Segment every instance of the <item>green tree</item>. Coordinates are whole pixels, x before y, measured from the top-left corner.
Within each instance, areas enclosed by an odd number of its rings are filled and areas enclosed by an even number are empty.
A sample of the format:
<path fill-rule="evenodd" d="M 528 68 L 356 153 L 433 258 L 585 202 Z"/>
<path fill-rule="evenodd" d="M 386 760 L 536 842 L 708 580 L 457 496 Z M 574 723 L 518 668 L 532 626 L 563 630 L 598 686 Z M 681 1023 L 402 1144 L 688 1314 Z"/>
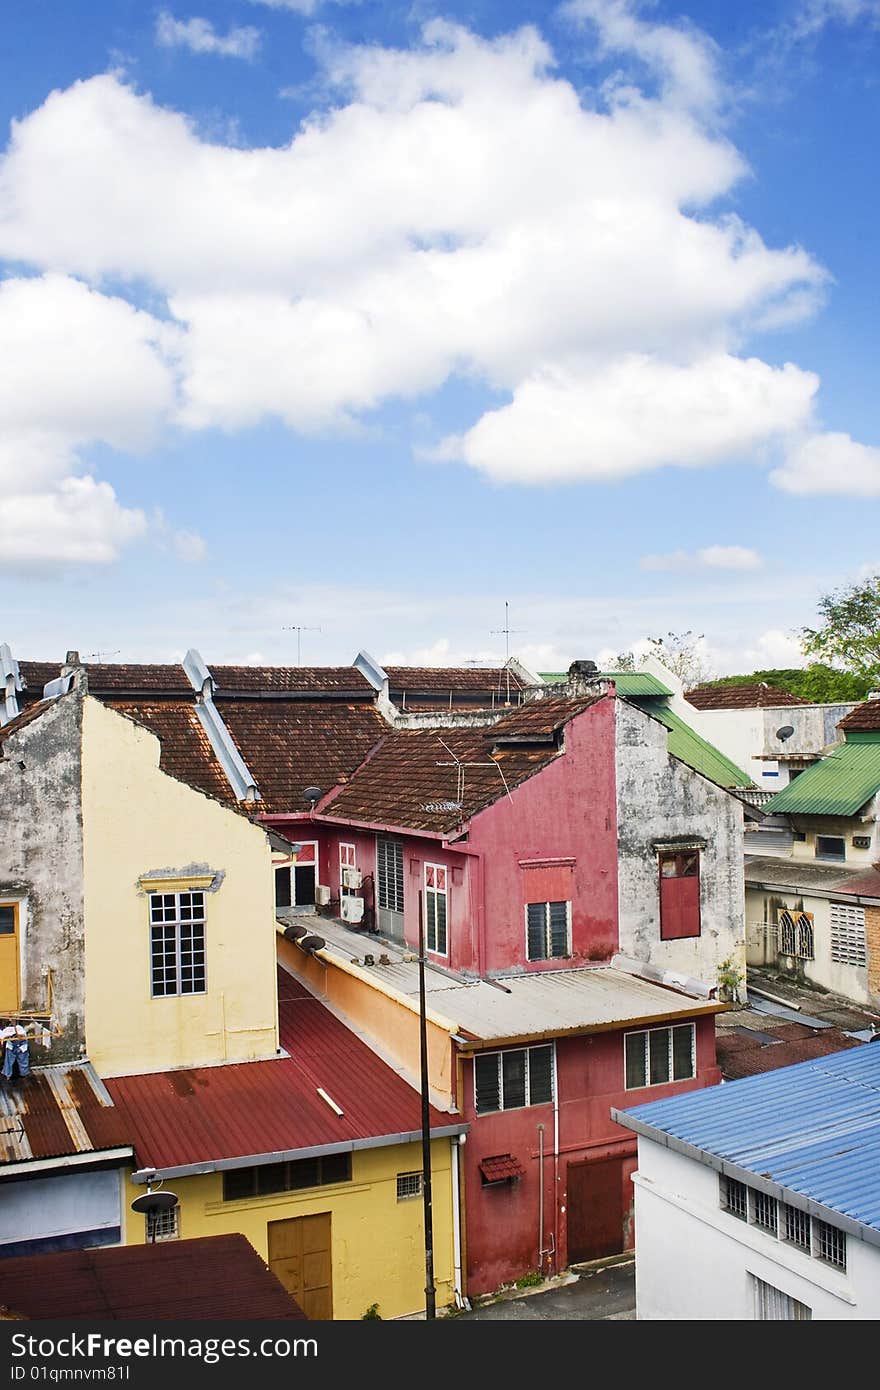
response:
<path fill-rule="evenodd" d="M 814 703 L 842 703 L 857 702 L 865 699 L 873 684 L 869 677 L 857 675 L 823 663 L 812 663 L 805 668 L 788 668 L 761 670 L 721 678 L 705 683 L 711 687 L 727 687 L 764 683 Z"/>
<path fill-rule="evenodd" d="M 870 682 L 880 677 L 880 574 L 875 574 L 861 583 L 838 589 L 821 597 L 817 606 L 822 623 L 816 629 L 805 627 L 800 632 L 804 653 L 840 667 Z"/>

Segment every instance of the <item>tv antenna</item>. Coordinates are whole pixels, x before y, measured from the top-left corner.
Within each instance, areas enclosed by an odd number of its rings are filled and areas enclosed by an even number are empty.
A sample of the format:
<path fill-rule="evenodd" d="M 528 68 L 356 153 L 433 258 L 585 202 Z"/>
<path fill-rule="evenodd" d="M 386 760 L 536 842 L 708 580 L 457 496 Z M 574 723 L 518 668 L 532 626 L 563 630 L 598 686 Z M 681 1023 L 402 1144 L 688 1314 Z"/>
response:
<path fill-rule="evenodd" d="M 510 676 L 509 663 L 510 659 L 509 646 L 509 636 L 513 633 L 520 633 L 524 631 L 519 629 L 511 629 L 509 623 L 509 603 L 505 599 L 505 624 L 502 629 L 490 630 L 491 635 L 499 635 L 503 634 L 505 637 L 505 659 L 506 681 L 506 703 L 510 705 Z"/>
<path fill-rule="evenodd" d="M 120 649 L 116 649 L 112 651 L 98 651 L 85 654 L 85 659 L 87 660 L 93 658 L 99 663 L 101 663 L 104 657 L 120 654 Z"/>
<path fill-rule="evenodd" d="M 301 665 L 301 635 L 302 631 L 322 631 L 320 626 L 315 627 L 304 625 L 292 625 L 285 626 L 283 630 L 289 630 L 297 632 L 297 665 Z"/>
<path fill-rule="evenodd" d="M 437 767 L 455 767 L 457 776 L 456 803 L 459 808 L 463 805 L 465 782 L 465 768 L 492 767 L 498 769 L 507 797 L 511 796 L 508 784 L 503 769 L 498 761 L 490 757 L 484 761 L 462 761 L 442 738 L 437 735 L 438 740 L 453 760 L 452 763 L 437 762 Z M 442 805 L 445 810 L 449 808 L 448 803 L 431 803 L 438 806 Z"/>

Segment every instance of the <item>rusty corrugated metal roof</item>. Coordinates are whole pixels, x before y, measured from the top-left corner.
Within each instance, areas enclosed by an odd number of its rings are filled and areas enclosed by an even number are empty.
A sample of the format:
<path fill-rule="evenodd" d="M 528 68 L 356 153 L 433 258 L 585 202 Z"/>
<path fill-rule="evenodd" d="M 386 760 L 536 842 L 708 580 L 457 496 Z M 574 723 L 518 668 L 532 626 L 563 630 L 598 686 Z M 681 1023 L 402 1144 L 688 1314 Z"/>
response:
<path fill-rule="evenodd" d="M 33 1069 L 28 1077 L 0 1081 L 0 1162 L 8 1164 L 129 1147 L 131 1142 L 125 1123 L 90 1064 L 58 1065 Z"/>

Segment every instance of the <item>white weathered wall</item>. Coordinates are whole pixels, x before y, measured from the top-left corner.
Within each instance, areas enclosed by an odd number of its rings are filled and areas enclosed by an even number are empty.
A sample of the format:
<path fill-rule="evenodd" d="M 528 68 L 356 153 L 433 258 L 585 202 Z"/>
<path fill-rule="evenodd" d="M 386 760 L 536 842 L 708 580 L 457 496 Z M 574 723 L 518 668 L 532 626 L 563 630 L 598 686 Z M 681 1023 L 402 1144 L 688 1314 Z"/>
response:
<path fill-rule="evenodd" d="M 830 900 L 825 898 L 780 891 L 772 893 L 762 889 L 746 888 L 747 956 L 748 964 L 767 964 L 776 967 L 780 958 L 768 950 L 765 924 L 776 921 L 779 908 L 812 913 L 814 929 L 814 959 L 801 961 L 783 957 L 783 967 L 796 977 L 860 1003 L 870 1003 L 866 968 L 833 961 L 831 955 Z"/>
<path fill-rule="evenodd" d="M 880 1248 L 850 1236 L 847 1240 L 847 1269 L 844 1273 L 723 1211 L 719 1199 L 719 1177 L 716 1170 L 640 1136 L 638 1143 L 638 1171 L 634 1178 L 635 1198 L 637 1319 L 641 1320 L 753 1320 L 754 1314 L 751 1274 L 811 1307 L 813 1320 L 873 1320 L 880 1316 Z"/>
<path fill-rule="evenodd" d="M 102 1232 L 108 1238 L 107 1243 L 119 1243 L 121 1224 L 121 1175 L 118 1169 L 89 1172 L 75 1169 L 67 1172 L 60 1171 L 51 1176 L 3 1182 L 0 1206 L 0 1246 L 30 1242 L 50 1241 L 54 1238 L 89 1232 Z M 12 1303 L 11 1291 L 7 1288 L 6 1293 Z M 94 1243 L 105 1243 L 99 1236 Z"/>
<path fill-rule="evenodd" d="M 738 800 L 667 753 L 667 728 L 627 702 L 616 700 L 616 758 L 620 951 L 625 955 L 714 984 L 720 962 L 731 957 L 744 972 L 745 948 L 743 885 L 743 809 Z M 660 941 L 658 857 L 652 843 L 689 835 L 707 842 L 701 856 L 701 936 L 668 942 Z"/>

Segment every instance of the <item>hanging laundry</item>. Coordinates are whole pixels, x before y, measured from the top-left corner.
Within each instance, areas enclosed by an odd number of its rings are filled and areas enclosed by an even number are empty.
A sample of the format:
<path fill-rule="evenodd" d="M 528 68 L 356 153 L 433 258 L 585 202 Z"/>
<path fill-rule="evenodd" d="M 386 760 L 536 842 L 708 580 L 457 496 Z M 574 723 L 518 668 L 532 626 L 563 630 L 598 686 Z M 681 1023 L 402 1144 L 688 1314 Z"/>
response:
<path fill-rule="evenodd" d="M 6 1079 L 12 1079 L 15 1071 L 21 1077 L 28 1077 L 30 1069 L 29 1045 L 26 1037 L 13 1036 L 6 1038 L 4 1047 L 2 1073 Z"/>

